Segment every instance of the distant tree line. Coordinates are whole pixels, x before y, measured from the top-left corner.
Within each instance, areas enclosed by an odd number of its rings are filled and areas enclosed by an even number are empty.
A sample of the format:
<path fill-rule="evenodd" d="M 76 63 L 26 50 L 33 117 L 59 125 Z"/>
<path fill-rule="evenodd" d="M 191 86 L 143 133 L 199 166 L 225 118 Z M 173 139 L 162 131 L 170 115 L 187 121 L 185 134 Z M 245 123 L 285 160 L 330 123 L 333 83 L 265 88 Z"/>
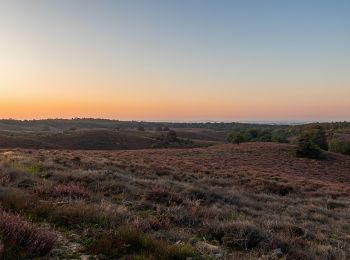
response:
<path fill-rule="evenodd" d="M 36 129 L 53 128 L 66 130 L 72 128 L 97 128 L 120 129 L 132 128 L 137 129 L 141 127 L 148 130 L 167 131 L 172 128 L 196 128 L 209 129 L 217 131 L 222 131 L 239 130 L 253 128 L 261 129 L 269 127 L 272 128 L 285 128 L 289 126 L 287 125 L 252 124 L 232 122 L 228 123 L 224 122 L 208 122 L 204 123 L 188 122 L 156 122 L 134 121 L 124 121 L 104 119 L 82 118 L 74 118 L 70 119 L 54 119 L 32 120 L 24 120 L 4 119 L 0 120 L 0 129 L 25 130 Z"/>
<path fill-rule="evenodd" d="M 263 128 L 259 129 L 255 128 L 250 128 L 246 129 L 239 129 L 241 130 L 236 129 L 230 132 L 227 137 L 227 142 L 232 143 L 238 144 L 244 142 L 273 142 L 288 143 L 288 132 L 283 128 Z"/>

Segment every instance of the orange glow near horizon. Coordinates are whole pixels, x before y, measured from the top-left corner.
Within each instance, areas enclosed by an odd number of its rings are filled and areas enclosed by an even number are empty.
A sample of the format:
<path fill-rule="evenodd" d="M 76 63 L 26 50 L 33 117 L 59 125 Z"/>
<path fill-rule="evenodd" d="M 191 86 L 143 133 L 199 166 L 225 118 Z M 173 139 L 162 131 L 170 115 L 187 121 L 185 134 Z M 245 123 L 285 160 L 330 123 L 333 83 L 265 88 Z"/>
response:
<path fill-rule="evenodd" d="M 21 98 L 1 99 L 0 104 L 0 118 L 32 119 L 85 117 L 117 119 L 124 120 L 156 120 L 185 121 L 208 120 L 216 121 L 225 120 L 256 120 L 267 117 L 272 120 L 292 120 L 296 118 L 303 119 L 317 118 L 320 114 L 327 117 L 332 118 L 334 114 L 346 117 L 346 104 L 327 104 L 327 107 L 321 107 L 316 103 L 308 102 L 308 105 L 300 103 L 288 102 L 284 101 L 271 103 L 269 100 L 249 98 L 245 100 L 241 97 L 236 99 L 220 100 L 199 98 L 196 100 L 192 99 L 174 100 L 169 99 L 157 101 L 151 98 L 147 99 L 140 97 L 126 99 L 122 97 L 109 98 L 107 97 L 86 97 L 81 98 L 73 97 L 33 97 L 29 98 L 22 96 Z M 343 115 L 338 111 L 345 111 Z M 333 108 L 331 111 L 329 107 Z"/>

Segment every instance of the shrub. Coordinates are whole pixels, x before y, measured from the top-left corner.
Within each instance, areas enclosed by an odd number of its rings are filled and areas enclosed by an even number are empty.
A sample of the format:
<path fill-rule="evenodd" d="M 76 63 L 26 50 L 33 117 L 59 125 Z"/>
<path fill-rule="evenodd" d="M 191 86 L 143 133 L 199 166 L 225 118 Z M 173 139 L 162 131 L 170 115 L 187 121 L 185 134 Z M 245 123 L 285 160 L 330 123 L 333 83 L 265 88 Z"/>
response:
<path fill-rule="evenodd" d="M 20 216 L 8 213 L 4 211 L 0 210 L 0 235 L 4 238 L 5 242 L 25 249 L 27 253 L 31 256 L 43 256 L 50 252 L 54 245 L 57 239 L 57 236 L 55 232 L 48 228 L 39 227 L 27 221 Z"/>
<path fill-rule="evenodd" d="M 203 231 L 203 235 L 207 238 L 212 240 L 216 240 L 227 247 L 242 250 L 250 249 L 256 247 L 264 240 L 264 236 L 262 232 L 257 228 L 248 222 L 243 222 L 223 223 L 215 222 L 213 223 L 209 223 L 204 227 Z"/>
<path fill-rule="evenodd" d="M 340 153 L 346 155 L 350 155 L 350 141 L 343 141 L 336 139 L 332 139 L 329 143 L 329 150 L 333 152 Z"/>
<path fill-rule="evenodd" d="M 78 185 L 72 184 L 62 184 L 60 185 L 53 186 L 47 185 L 43 185 L 37 188 L 36 187 L 36 192 L 41 196 L 45 197 L 60 198 L 65 198 L 63 197 L 74 199 L 82 199 L 89 198 L 90 194 L 82 187 Z"/>
<path fill-rule="evenodd" d="M 227 140 L 230 143 L 239 144 L 245 141 L 244 136 L 240 133 L 232 132 L 228 135 Z"/>
<path fill-rule="evenodd" d="M 170 190 L 163 187 L 154 187 L 145 193 L 144 198 L 147 200 L 155 202 L 161 204 L 170 205 L 177 204 L 181 204 L 183 201 L 182 197 L 177 193 L 175 192 L 170 191 Z"/>
<path fill-rule="evenodd" d="M 63 205 L 54 209 L 49 216 L 49 221 L 58 225 L 62 227 L 70 227 L 76 228 L 90 226 L 95 226 L 107 228 L 114 228 L 120 224 L 124 216 L 119 212 L 115 210 L 108 210 L 100 206 L 81 203 L 75 203 L 73 204 Z"/>
<path fill-rule="evenodd" d="M 250 140 L 258 138 L 260 134 L 260 131 L 256 129 L 248 129 L 245 134 L 247 140 Z"/>
<path fill-rule="evenodd" d="M 276 130 L 278 131 L 273 131 L 272 134 L 272 141 L 282 143 L 288 143 L 287 135 L 286 131 L 282 130 Z"/>
<path fill-rule="evenodd" d="M 304 133 L 298 140 L 298 145 L 295 152 L 297 157 L 301 157 L 317 159 L 323 159 L 324 157 L 322 150 L 314 143 L 312 141 L 309 135 L 305 135 Z"/>
<path fill-rule="evenodd" d="M 309 126 L 305 131 L 304 134 L 308 135 L 310 140 L 320 148 L 324 150 L 328 150 L 328 144 L 326 134 L 323 128 L 319 125 L 311 125 L 313 126 Z"/>
<path fill-rule="evenodd" d="M 44 168 L 42 165 L 30 165 L 26 166 L 22 165 L 23 166 L 18 167 L 29 173 L 35 175 L 37 175 L 43 172 Z"/>
<path fill-rule="evenodd" d="M 1 207 L 14 212 L 17 212 L 32 209 L 34 205 L 35 199 L 27 193 L 22 191 L 22 190 L 14 188 L 0 188 L 0 197 Z"/>
<path fill-rule="evenodd" d="M 187 257 L 192 257 L 197 255 L 191 245 L 185 244 L 171 245 L 164 241 L 155 239 L 132 227 L 128 226 L 122 226 L 115 232 L 105 232 L 101 234 L 95 239 L 88 242 L 87 249 L 93 254 L 103 254 L 110 258 L 121 256 L 127 254 L 137 254 L 146 257 L 146 259 L 151 256 L 151 259 L 187 259 Z"/>
<path fill-rule="evenodd" d="M 229 226 L 229 228 L 226 232 L 225 236 L 223 239 L 223 244 L 227 247 L 233 248 L 236 249 L 245 250 L 257 247 L 261 242 L 263 240 L 263 236 L 261 232 L 255 227 L 252 224 L 243 222 L 236 222 Z"/>
<path fill-rule="evenodd" d="M 272 134 L 268 131 L 263 131 L 260 135 L 256 140 L 258 141 L 265 142 L 271 142 L 272 140 Z"/>
<path fill-rule="evenodd" d="M 174 130 L 170 130 L 167 134 L 166 137 L 166 141 L 171 142 L 176 142 L 178 141 L 176 132 Z"/>

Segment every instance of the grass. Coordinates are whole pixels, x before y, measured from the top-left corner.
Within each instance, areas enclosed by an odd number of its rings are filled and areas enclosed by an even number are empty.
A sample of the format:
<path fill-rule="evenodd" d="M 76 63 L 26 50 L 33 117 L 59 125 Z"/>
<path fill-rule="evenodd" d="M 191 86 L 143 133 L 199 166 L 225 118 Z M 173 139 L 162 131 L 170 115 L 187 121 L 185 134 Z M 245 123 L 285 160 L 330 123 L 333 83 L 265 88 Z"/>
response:
<path fill-rule="evenodd" d="M 122 226 L 116 232 L 104 233 L 99 236 L 96 240 L 89 241 L 87 247 L 89 251 L 94 254 L 104 254 L 108 257 L 114 258 L 133 253 L 138 253 L 139 255 L 151 257 L 155 259 L 186 259 L 186 257 L 192 257 L 196 256 L 196 253 L 191 245 L 187 244 L 171 245 L 164 241 L 155 239 L 130 226 Z"/>

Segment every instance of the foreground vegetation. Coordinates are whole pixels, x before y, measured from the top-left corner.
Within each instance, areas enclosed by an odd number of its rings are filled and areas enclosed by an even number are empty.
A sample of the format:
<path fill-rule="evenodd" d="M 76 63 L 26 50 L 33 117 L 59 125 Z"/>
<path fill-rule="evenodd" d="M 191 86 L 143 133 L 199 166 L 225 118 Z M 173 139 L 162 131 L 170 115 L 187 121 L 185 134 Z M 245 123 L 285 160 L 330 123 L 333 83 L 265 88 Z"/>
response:
<path fill-rule="evenodd" d="M 287 144 L 261 143 L 257 142 L 237 145 L 224 145 L 194 149 L 164 149 L 129 151 L 69 151 L 47 150 L 5 150 L 1 151 L 0 186 L 1 220 L 0 227 L 2 254 L 9 259 L 21 259 L 38 257 L 79 259 L 88 256 L 100 259 L 122 258 L 131 259 L 201 259 L 205 258 L 214 259 L 273 259 L 281 257 L 287 259 L 346 259 L 350 257 L 349 222 L 350 158 L 326 152 L 323 161 L 305 158 L 296 158 L 293 153 L 295 146 Z"/>

